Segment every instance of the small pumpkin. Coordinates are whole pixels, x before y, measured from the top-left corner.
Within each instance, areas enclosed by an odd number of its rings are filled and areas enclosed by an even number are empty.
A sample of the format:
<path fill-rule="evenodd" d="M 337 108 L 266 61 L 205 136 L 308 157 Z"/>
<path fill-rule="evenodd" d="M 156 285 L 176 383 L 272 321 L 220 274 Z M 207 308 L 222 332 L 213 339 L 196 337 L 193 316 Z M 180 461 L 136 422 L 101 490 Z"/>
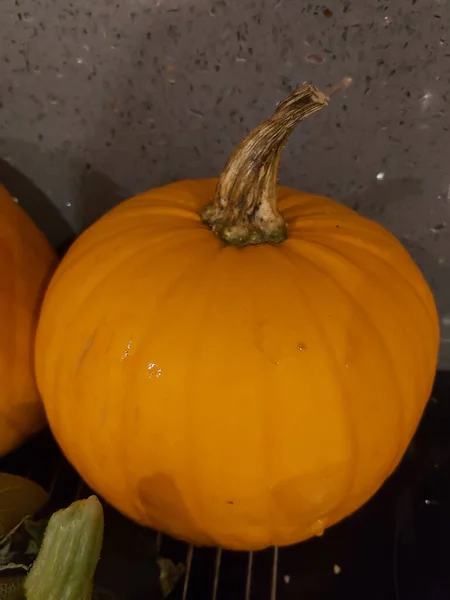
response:
<path fill-rule="evenodd" d="M 357 509 L 375 493 L 399 462 L 419 422 L 433 382 L 438 346 L 438 323 L 433 296 L 414 262 L 398 241 L 382 227 L 330 199 L 275 185 L 281 149 L 298 121 L 328 105 L 328 97 L 307 85 L 281 103 L 272 117 L 250 133 L 235 151 L 219 180 L 184 181 L 149 191 L 114 208 L 79 237 L 60 265 L 47 292 L 38 332 L 36 355 L 38 380 L 51 428 L 65 453 L 90 486 L 132 519 L 193 543 L 242 549 L 291 544 L 319 534 Z"/>
<path fill-rule="evenodd" d="M 34 342 L 40 308 L 46 286 L 56 264 L 56 256 L 46 239 L 27 215 L 16 203 L 4 187 L 0 185 L 0 313 L 2 319 L 0 341 L 0 377 L 2 384 L 2 390 L 0 394 L 0 457 L 18 446 L 29 436 L 43 427 L 45 422 L 44 410 L 37 389 L 34 370 Z"/>

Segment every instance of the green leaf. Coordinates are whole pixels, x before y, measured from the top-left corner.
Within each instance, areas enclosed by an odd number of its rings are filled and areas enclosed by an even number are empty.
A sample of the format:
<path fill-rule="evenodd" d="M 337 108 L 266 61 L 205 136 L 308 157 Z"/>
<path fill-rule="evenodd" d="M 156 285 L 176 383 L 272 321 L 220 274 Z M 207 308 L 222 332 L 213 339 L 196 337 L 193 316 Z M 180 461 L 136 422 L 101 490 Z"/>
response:
<path fill-rule="evenodd" d="M 22 522 L 24 518 L 35 513 L 47 502 L 48 494 L 37 484 L 25 478 L 7 473 L 0 473 L 0 539 L 9 534 L 16 526 Z"/>
<path fill-rule="evenodd" d="M 24 529 L 28 535 L 30 539 L 34 541 L 40 547 L 43 539 L 46 528 L 48 524 L 48 519 L 43 519 L 36 521 L 27 518 L 23 522 Z"/>
<path fill-rule="evenodd" d="M 17 525 L 9 534 L 0 540 L 0 572 L 15 571 L 22 568 L 25 576 L 31 566 L 37 555 L 42 542 L 47 520 L 35 521 L 25 518 L 22 522 Z"/>
<path fill-rule="evenodd" d="M 184 574 L 185 570 L 185 566 L 181 563 L 176 565 L 169 559 L 161 557 L 157 561 L 160 571 L 160 582 L 164 598 L 166 598 L 173 590 L 178 582 Z"/>
<path fill-rule="evenodd" d="M 74 502 L 67 508 L 53 514 L 49 521 L 41 548 L 37 558 L 25 581 L 26 600 L 92 600 L 93 579 L 102 546 L 104 523 L 102 505 L 94 495 L 87 499 Z"/>

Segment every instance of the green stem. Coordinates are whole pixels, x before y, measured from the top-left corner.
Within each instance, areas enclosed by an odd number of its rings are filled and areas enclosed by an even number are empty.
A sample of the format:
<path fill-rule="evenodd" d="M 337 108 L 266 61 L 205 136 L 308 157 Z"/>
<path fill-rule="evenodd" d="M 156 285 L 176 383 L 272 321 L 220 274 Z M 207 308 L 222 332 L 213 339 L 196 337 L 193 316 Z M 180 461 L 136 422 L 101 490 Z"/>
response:
<path fill-rule="evenodd" d="M 220 178 L 213 203 L 203 209 L 202 220 L 209 225 L 217 236 L 225 243 L 239 246 L 264 243 L 280 243 L 287 238 L 286 224 L 277 207 L 277 176 L 282 150 L 294 128 L 305 118 L 327 106 L 330 99 L 312 85 L 304 84 L 301 88 L 291 93 L 277 108 L 273 116 L 248 134 L 233 152 Z"/>
<path fill-rule="evenodd" d="M 86 500 L 82 500 L 75 502 L 65 509 L 53 514 L 48 524 L 42 545 L 36 560 L 25 581 L 26 600 L 92 600 L 93 579 L 102 546 L 104 524 L 102 507 L 99 501 L 94 495 Z"/>

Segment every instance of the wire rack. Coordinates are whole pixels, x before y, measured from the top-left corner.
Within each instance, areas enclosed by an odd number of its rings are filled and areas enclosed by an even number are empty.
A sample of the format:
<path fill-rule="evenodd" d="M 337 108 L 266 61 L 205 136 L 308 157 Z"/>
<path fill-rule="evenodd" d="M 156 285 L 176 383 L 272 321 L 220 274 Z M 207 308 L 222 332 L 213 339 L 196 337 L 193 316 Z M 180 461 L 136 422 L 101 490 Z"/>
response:
<path fill-rule="evenodd" d="M 255 568 L 258 567 L 258 587 L 263 586 L 264 597 L 271 600 L 277 600 L 279 548 L 274 548 L 262 553 L 242 553 L 234 553 L 223 551 L 219 549 L 196 549 L 191 545 L 187 547 L 185 557 L 186 573 L 182 588 L 177 596 L 183 600 L 202 598 L 214 600 L 225 598 L 233 598 L 237 600 L 252 600 L 254 596 L 254 584 L 253 577 Z M 164 543 L 163 536 L 157 535 L 161 545 Z M 262 597 L 260 592 L 257 597 Z M 211 575 L 205 577 L 205 573 Z"/>

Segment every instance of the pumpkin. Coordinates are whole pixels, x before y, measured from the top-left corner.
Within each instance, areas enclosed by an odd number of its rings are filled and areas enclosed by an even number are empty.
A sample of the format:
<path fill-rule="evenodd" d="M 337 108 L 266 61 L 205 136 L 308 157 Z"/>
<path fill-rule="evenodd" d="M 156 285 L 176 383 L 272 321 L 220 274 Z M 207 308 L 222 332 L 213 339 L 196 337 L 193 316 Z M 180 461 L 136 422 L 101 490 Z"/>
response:
<path fill-rule="evenodd" d="M 182 181 L 141 194 L 113 208 L 79 237 L 60 265 L 48 289 L 39 326 L 36 350 L 37 376 L 50 424 L 62 449 L 87 483 L 120 511 L 136 521 L 195 544 L 248 550 L 291 544 L 319 534 L 363 505 L 379 488 L 399 462 L 419 422 L 433 383 L 438 349 L 438 321 L 432 295 L 419 270 L 401 244 L 382 227 L 330 199 L 275 185 L 282 146 L 297 123 L 328 104 L 328 97 L 307 84 L 281 103 L 273 116 L 249 134 L 236 149 L 219 180 Z"/>
<path fill-rule="evenodd" d="M 2 383 L 2 390 L 0 396 L 0 457 L 18 446 L 29 436 L 43 427 L 45 423 L 45 415 L 36 384 L 34 369 L 34 344 L 39 312 L 46 285 L 55 266 L 56 257 L 47 240 L 23 210 L 17 205 L 4 187 L 0 185 L 0 313 L 2 318 L 0 341 L 0 375 Z"/>

